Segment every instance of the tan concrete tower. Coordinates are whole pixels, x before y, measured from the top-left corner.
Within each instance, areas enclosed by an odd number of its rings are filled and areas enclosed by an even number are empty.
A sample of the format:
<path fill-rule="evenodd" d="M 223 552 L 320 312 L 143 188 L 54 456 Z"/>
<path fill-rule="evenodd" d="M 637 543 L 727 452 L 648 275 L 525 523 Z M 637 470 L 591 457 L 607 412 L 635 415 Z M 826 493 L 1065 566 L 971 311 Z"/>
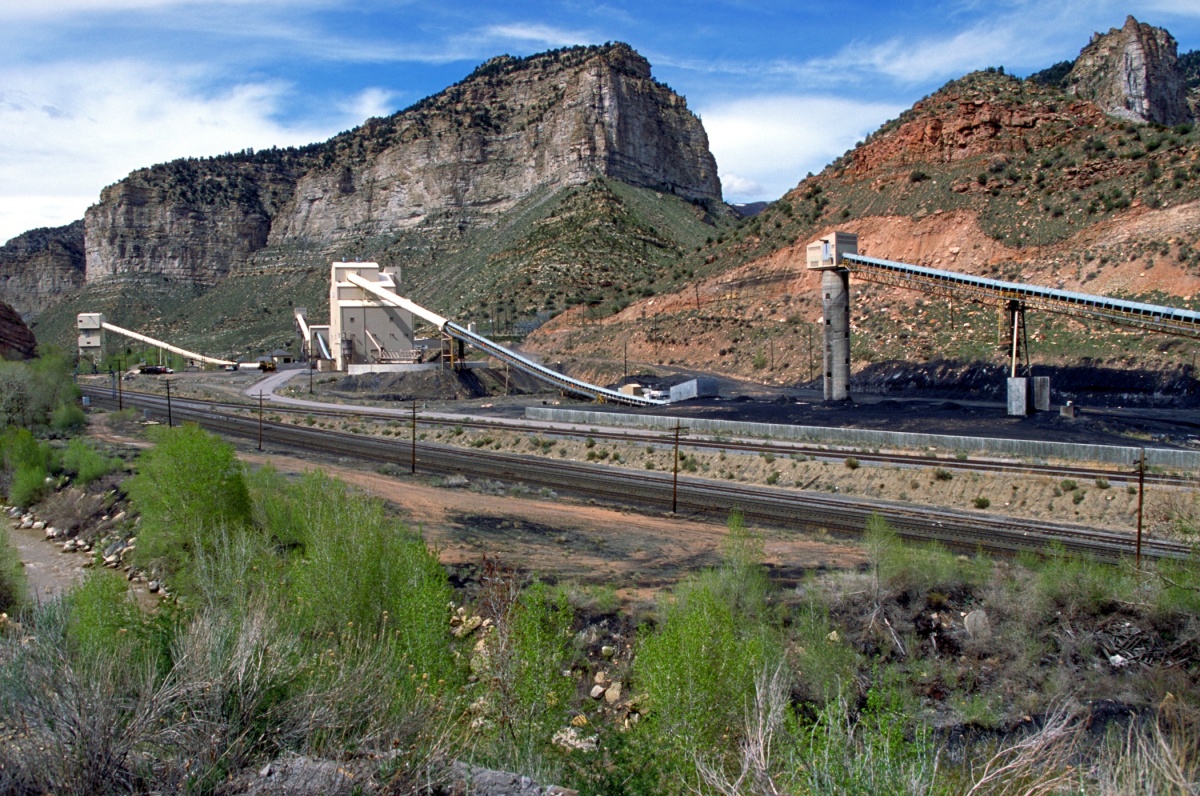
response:
<path fill-rule="evenodd" d="M 849 272 L 841 262 L 844 254 L 857 254 L 857 235 L 843 232 L 835 232 L 809 244 L 806 249 L 807 269 L 822 271 L 821 292 L 824 322 L 824 399 L 829 400 L 848 400 L 850 372 L 850 327 Z"/>

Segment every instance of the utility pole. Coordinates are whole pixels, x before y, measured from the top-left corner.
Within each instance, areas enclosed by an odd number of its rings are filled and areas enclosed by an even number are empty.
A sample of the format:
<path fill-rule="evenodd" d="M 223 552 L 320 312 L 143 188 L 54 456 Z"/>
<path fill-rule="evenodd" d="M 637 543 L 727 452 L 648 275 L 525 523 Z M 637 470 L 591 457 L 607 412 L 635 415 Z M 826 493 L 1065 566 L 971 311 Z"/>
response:
<path fill-rule="evenodd" d="M 173 428 L 173 422 L 171 396 L 170 380 L 164 380 L 166 388 L 166 395 L 168 414 L 168 424 L 169 428 Z"/>
<path fill-rule="evenodd" d="M 624 357 L 623 378 L 622 385 L 626 384 L 628 381 L 628 341 L 624 340 Z"/>
<path fill-rule="evenodd" d="M 679 449 L 680 433 L 686 429 L 682 428 L 678 420 L 674 430 L 673 480 L 672 501 L 672 514 L 677 514 L 678 494 Z"/>
<path fill-rule="evenodd" d="M 124 379 L 124 364 L 122 360 L 118 360 L 119 369 L 117 382 L 118 392 L 119 411 L 123 411 L 123 387 L 122 383 Z"/>
<path fill-rule="evenodd" d="M 1135 566 L 1140 571 L 1141 550 L 1142 542 L 1143 512 L 1144 487 L 1145 465 L 1145 448 L 1142 446 L 1140 455 L 1139 466 L 1138 493 L 1137 520 L 1137 530 L 1135 554 Z"/>
<path fill-rule="evenodd" d="M 415 474 L 416 462 L 417 421 L 417 411 L 415 398 L 414 397 L 411 408 L 412 412 L 411 419 L 411 457 L 410 474 Z"/>
<path fill-rule="evenodd" d="M 262 452 L 263 448 L 263 393 L 260 391 L 258 395 L 259 400 L 258 423 L 258 441 L 257 450 Z"/>
<path fill-rule="evenodd" d="M 309 368 L 309 391 L 310 395 L 313 394 L 313 376 L 315 368 L 316 363 L 314 359 L 310 357 Z"/>

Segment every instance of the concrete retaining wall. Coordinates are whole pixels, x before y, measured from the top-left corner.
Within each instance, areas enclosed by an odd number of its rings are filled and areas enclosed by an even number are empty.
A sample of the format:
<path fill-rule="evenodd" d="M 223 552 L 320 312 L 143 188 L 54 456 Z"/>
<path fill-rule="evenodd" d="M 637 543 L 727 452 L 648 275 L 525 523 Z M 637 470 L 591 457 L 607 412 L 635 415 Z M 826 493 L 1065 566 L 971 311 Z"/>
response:
<path fill-rule="evenodd" d="M 1133 467 L 1139 459 L 1141 447 L 1134 447 L 910 433 L 859 429 L 770 424 L 695 418 L 683 418 L 536 407 L 526 407 L 526 418 L 533 420 L 600 426 L 616 426 L 670 429 L 680 421 L 691 431 L 709 434 L 726 434 L 801 441 L 819 444 L 872 449 L 936 449 L 948 452 L 981 453 L 1035 459 L 1056 459 L 1097 462 Z M 1200 451 L 1146 448 L 1146 463 L 1173 471 L 1200 472 Z"/>

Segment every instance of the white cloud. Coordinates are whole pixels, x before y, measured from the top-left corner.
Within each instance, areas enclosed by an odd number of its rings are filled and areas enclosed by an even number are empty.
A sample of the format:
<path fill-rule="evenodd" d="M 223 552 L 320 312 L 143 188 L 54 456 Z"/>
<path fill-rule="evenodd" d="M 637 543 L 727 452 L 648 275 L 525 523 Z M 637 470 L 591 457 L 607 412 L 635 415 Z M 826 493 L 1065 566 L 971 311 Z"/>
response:
<path fill-rule="evenodd" d="M 747 98 L 702 108 L 702 119 L 721 173 L 726 201 L 751 201 L 777 198 L 793 187 L 810 171 L 817 172 L 887 120 L 899 114 L 903 106 L 878 103 L 867 103 L 831 97 L 777 96 Z"/>
<path fill-rule="evenodd" d="M 482 30 L 482 38 L 527 44 L 550 48 L 555 48 L 574 45 L 589 41 L 590 37 L 585 33 L 570 31 L 543 24 L 529 23 L 516 23 L 488 27 Z"/>
<path fill-rule="evenodd" d="M 360 121 L 372 117 L 382 117 L 387 116 L 395 112 L 398 98 L 397 92 L 377 87 L 365 89 L 345 102 L 338 104 L 339 109 L 351 118 Z"/>
<path fill-rule="evenodd" d="M 755 180 L 743 177 L 737 174 L 727 172 L 721 175 L 722 190 L 727 197 L 731 196 L 742 197 L 765 195 L 766 190 L 762 184 Z"/>
<path fill-rule="evenodd" d="M 44 0 L 40 3 L 27 0 L 0 0 L 0 20 L 27 20 L 61 18 L 85 14 L 111 14 L 129 12 L 147 12 L 194 7 L 231 6 L 249 7 L 294 8 L 299 5 L 329 5 L 323 0 L 222 0 Z"/>
<path fill-rule="evenodd" d="M 83 210 L 95 201 L 96 197 L 87 195 L 71 196 L 65 195 L 18 195 L 14 196 L 0 195 L 0 245 L 23 232 L 40 227 L 52 227 L 65 225 L 82 218 Z"/>
<path fill-rule="evenodd" d="M 57 224 L 81 217 L 87 206 L 98 199 L 100 188 L 124 177 L 131 170 L 184 156 L 206 156 L 244 149 L 303 144 L 320 140 L 362 121 L 361 109 L 378 107 L 383 94 L 367 91 L 318 127 L 288 126 L 274 120 L 282 97 L 290 88 L 280 83 L 253 83 L 231 86 L 213 95 L 200 89 L 204 76 L 198 72 L 165 74 L 159 67 L 133 62 L 97 64 L 60 64 L 34 72 L 15 70 L 0 71 L 0 158 L 0 241 L 8 239 L 30 227 Z"/>

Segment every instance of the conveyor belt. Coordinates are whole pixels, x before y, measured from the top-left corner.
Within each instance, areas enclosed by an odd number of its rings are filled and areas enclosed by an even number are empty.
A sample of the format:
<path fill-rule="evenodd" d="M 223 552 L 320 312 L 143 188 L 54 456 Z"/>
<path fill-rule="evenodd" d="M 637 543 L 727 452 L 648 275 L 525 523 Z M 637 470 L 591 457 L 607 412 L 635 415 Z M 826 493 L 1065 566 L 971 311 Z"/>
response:
<path fill-rule="evenodd" d="M 1171 334 L 1200 338 L 1200 312 L 992 279 L 848 253 L 841 258 L 851 272 L 867 280 L 995 302 L 1020 301 L 1029 307 L 1070 315 L 1099 318 L 1108 321 Z"/>
<path fill-rule="evenodd" d="M 435 326 L 442 332 L 498 359 L 517 369 L 566 392 L 591 398 L 599 401 L 639 406 L 666 405 L 667 401 L 626 394 L 566 376 L 531 360 L 475 332 L 469 330 L 417 304 L 355 274 L 348 274 L 347 279 L 383 301 L 407 310 Z"/>

